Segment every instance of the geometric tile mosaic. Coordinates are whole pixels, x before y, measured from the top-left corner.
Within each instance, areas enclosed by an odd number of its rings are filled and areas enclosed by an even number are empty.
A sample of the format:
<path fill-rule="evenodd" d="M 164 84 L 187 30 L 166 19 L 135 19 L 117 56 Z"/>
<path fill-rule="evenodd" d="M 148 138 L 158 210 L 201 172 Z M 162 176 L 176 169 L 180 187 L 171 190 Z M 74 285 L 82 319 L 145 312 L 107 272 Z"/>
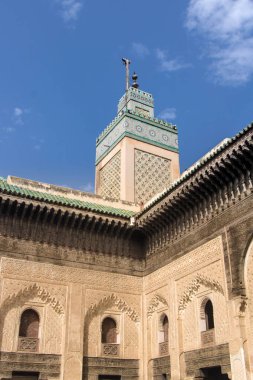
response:
<path fill-rule="evenodd" d="M 116 199 L 120 199 L 120 188 L 121 166 L 121 151 L 119 151 L 100 171 L 100 175 L 101 195 L 103 196 Z"/>
<path fill-rule="evenodd" d="M 165 188 L 169 186 L 171 182 L 171 161 L 167 159 L 148 153 L 136 149 L 135 152 L 135 202 L 139 203 L 142 202 L 144 203 L 150 199 L 155 195 L 160 192 Z"/>

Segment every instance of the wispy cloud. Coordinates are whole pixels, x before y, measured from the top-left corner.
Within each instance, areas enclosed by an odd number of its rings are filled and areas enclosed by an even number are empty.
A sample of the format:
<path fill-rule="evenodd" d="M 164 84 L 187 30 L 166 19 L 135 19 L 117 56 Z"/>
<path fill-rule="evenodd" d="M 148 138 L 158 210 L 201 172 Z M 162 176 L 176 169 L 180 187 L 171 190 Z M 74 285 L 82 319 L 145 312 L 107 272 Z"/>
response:
<path fill-rule="evenodd" d="M 4 115 L 5 113 L 4 121 L 1 122 L 0 128 L 1 132 L 7 136 L 7 135 L 16 131 L 16 129 L 25 125 L 25 116 L 31 112 L 31 110 L 27 108 L 22 108 L 17 106 L 12 109 L 9 110 L 5 110 Z"/>
<path fill-rule="evenodd" d="M 205 46 L 208 46 L 206 53 L 211 60 L 210 67 L 216 81 L 223 84 L 239 85 L 248 82 L 251 78 L 253 74 L 253 0 L 214 0 L 210 1 L 202 0 L 190 0 L 187 12 L 186 26 L 188 30 L 196 32 L 205 39 Z"/>
<path fill-rule="evenodd" d="M 25 116 L 31 112 L 31 110 L 27 108 L 15 107 L 13 110 L 12 115 L 12 119 L 15 125 L 24 125 L 25 121 Z"/>
<path fill-rule="evenodd" d="M 11 133 L 15 131 L 16 129 L 13 127 L 10 126 L 6 127 L 2 127 L 1 130 L 6 133 Z"/>
<path fill-rule="evenodd" d="M 141 43 L 137 42 L 133 42 L 132 45 L 132 49 L 135 54 L 136 55 L 140 58 L 144 58 L 150 54 L 150 49 L 149 51 L 148 47 Z"/>
<path fill-rule="evenodd" d="M 23 118 L 24 110 L 19 107 L 15 107 L 13 111 L 13 120 L 16 125 L 23 125 L 24 123 Z"/>
<path fill-rule="evenodd" d="M 156 48 L 156 56 L 158 60 L 159 64 L 159 68 L 163 71 L 168 72 L 172 72 L 176 71 L 190 67 L 190 65 L 181 61 L 182 60 L 176 59 L 170 59 L 168 56 L 167 52 L 158 48 L 157 50 Z"/>
<path fill-rule="evenodd" d="M 93 183 L 89 182 L 85 184 L 81 187 L 80 188 L 81 191 L 88 192 L 94 192 L 94 187 Z"/>
<path fill-rule="evenodd" d="M 32 149 L 36 151 L 40 151 L 45 141 L 44 139 L 38 138 L 34 136 L 31 137 L 32 143 Z"/>
<path fill-rule="evenodd" d="M 81 10 L 83 6 L 83 2 L 78 0 L 56 0 L 60 7 L 60 14 L 64 22 L 67 23 L 73 22 L 77 20 Z"/>
<path fill-rule="evenodd" d="M 159 113 L 158 117 L 163 120 L 170 121 L 176 119 L 177 114 L 176 113 L 176 108 L 172 108 L 174 107 L 170 108 L 166 108 Z"/>

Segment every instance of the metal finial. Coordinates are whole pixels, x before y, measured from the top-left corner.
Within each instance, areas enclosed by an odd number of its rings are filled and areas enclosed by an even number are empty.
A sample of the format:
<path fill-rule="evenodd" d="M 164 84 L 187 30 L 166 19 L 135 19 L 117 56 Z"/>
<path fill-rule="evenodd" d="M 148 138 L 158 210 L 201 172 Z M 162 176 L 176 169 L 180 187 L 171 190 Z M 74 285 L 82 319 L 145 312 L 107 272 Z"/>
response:
<path fill-rule="evenodd" d="M 137 90 L 139 88 L 139 84 L 137 82 L 138 77 L 136 73 L 134 72 L 132 76 L 133 82 L 132 87 L 136 88 Z"/>
<path fill-rule="evenodd" d="M 126 58 L 122 58 L 123 64 L 125 65 L 126 69 L 126 92 L 129 88 L 129 66 L 131 63 L 131 61 L 130 60 Z"/>

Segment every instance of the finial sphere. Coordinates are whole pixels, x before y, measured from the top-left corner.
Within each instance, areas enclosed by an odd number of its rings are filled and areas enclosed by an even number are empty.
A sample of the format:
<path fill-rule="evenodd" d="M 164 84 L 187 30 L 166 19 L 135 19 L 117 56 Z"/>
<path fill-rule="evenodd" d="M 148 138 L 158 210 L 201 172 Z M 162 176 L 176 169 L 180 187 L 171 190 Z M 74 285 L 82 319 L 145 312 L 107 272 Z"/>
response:
<path fill-rule="evenodd" d="M 136 73 L 134 72 L 132 76 L 133 82 L 132 87 L 137 89 L 138 87 L 139 89 L 139 84 L 137 82 L 138 77 Z"/>

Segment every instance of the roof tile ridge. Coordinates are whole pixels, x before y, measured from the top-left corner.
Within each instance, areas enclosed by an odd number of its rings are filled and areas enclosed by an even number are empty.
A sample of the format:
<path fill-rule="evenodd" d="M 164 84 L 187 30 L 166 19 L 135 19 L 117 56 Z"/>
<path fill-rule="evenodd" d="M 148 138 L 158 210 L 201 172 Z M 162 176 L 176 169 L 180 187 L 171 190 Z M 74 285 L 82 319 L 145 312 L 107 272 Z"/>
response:
<path fill-rule="evenodd" d="M 82 200 L 68 198 L 60 195 L 50 194 L 36 190 L 32 190 L 15 185 L 11 184 L 8 184 L 5 178 L 0 177 L 0 191 L 1 189 L 1 182 L 5 184 L 3 192 L 7 191 L 7 193 L 15 193 L 13 194 L 30 199 L 38 200 L 60 205 L 64 205 L 64 204 L 72 206 L 70 207 L 82 208 L 87 209 L 91 211 L 98 211 L 96 212 L 104 211 L 105 214 L 111 214 L 117 216 L 124 216 L 129 218 L 135 214 L 135 212 L 131 210 L 127 210 L 123 209 L 91 202 Z M 81 205 L 78 207 L 77 203 Z"/>

